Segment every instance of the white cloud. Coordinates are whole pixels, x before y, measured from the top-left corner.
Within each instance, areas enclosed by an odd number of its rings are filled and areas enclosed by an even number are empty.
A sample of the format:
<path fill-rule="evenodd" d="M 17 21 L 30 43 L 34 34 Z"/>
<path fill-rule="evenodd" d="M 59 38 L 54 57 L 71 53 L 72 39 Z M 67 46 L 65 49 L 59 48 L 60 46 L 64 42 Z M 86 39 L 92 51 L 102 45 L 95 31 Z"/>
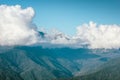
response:
<path fill-rule="evenodd" d="M 49 44 L 51 44 L 56 45 L 56 43 L 58 48 L 59 44 L 61 46 L 65 46 L 74 48 L 78 48 L 85 47 L 94 49 L 97 48 L 102 48 L 109 49 L 116 48 L 120 48 L 120 26 L 118 25 L 97 25 L 97 24 L 93 22 L 89 22 L 89 24 L 84 24 L 78 27 L 77 26 L 77 31 L 75 35 L 70 37 L 70 36 L 67 35 L 63 33 L 56 30 L 55 30 L 48 32 L 46 30 L 45 34 L 46 33 L 44 41 Z"/>
<path fill-rule="evenodd" d="M 62 45 L 72 44 L 73 43 L 68 35 L 65 34 L 55 29 L 54 29 L 49 32 L 48 33 L 46 36 L 48 40 L 49 38 L 48 42 L 49 40 L 51 44 L 64 44 Z"/>
<path fill-rule="evenodd" d="M 0 45 L 28 45 L 33 44 L 37 42 L 37 33 L 34 29 L 34 24 L 32 23 L 32 19 L 34 15 L 34 11 L 31 7 L 25 8 L 27 9 L 22 9 L 21 6 L 18 5 L 14 6 L 1 5 L 0 8 Z"/>
<path fill-rule="evenodd" d="M 91 22 L 88 24 L 83 24 L 82 26 L 78 27 L 77 28 L 77 36 L 76 34 L 75 39 L 81 40 L 85 42 L 85 43 L 89 45 L 90 48 L 120 48 L 120 26 L 118 25 L 96 25 L 96 23 Z"/>
<path fill-rule="evenodd" d="M 43 39 L 40 38 L 40 36 L 38 36 L 38 32 L 35 30 L 35 26 L 32 21 L 32 20 L 34 16 L 34 11 L 31 7 L 25 8 L 27 9 L 22 9 L 21 6 L 18 5 L 14 6 L 1 5 L 0 8 L 0 45 L 10 45 L 8 46 L 15 45 L 29 45 L 38 43 L 40 44 L 44 43 L 49 45 L 50 44 L 59 46 L 66 46 L 75 48 L 76 47 L 80 48 L 81 47 L 98 48 L 120 48 L 120 26 L 118 25 L 98 25 L 95 23 L 91 22 L 88 24 L 84 24 L 78 27 L 77 26 L 77 31 L 76 35 L 72 36 L 69 36 L 63 33 L 56 30 L 53 30 L 49 32 L 47 32 L 44 30 L 42 31 L 45 31 L 45 34 Z"/>

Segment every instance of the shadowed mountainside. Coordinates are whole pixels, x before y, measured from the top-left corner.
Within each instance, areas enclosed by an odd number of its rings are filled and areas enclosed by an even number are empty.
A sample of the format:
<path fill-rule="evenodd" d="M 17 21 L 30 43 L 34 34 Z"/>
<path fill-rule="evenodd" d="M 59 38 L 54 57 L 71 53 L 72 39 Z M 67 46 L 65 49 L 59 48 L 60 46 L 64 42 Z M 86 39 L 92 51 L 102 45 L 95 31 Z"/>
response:
<path fill-rule="evenodd" d="M 0 80 L 47 80 L 63 78 L 69 78 L 74 76 L 77 74 L 83 75 L 91 72 L 95 70 L 96 70 L 97 67 L 108 61 L 112 57 L 107 57 L 110 55 L 106 54 L 110 52 L 108 52 L 96 50 L 92 50 L 83 48 L 78 49 L 66 48 L 43 48 L 40 46 L 21 46 L 18 46 L 14 47 L 0 47 Z M 114 50 L 109 51 L 115 54 L 119 53 L 119 49 L 117 52 Z M 95 54 L 99 52 L 101 54 Z"/>

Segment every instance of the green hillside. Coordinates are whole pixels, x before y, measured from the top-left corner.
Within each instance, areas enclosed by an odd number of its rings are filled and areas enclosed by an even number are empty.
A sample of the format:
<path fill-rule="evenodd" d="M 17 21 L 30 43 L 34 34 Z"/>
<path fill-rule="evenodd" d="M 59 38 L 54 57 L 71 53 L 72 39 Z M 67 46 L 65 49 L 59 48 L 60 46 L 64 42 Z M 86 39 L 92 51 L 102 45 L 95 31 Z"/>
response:
<path fill-rule="evenodd" d="M 91 72 L 94 72 L 94 69 L 96 69 L 101 65 L 105 63 L 110 59 L 119 55 L 120 51 L 118 50 L 111 50 L 107 51 L 101 50 L 94 50 L 83 48 L 76 49 L 68 48 L 43 48 L 40 46 L 18 46 L 14 47 L 0 47 L 0 80 L 55 80 L 53 79 L 57 80 L 61 79 L 62 80 L 66 79 L 70 80 L 70 78 L 74 76 L 80 72 L 80 74 L 85 75 L 83 76 L 73 78 L 79 80 L 79 79 L 86 80 L 93 80 L 95 75 L 96 77 L 95 79 L 100 77 L 100 79 L 96 79 L 98 80 L 101 80 L 101 75 L 104 78 L 110 76 L 107 72 L 108 72 L 110 71 L 108 67 L 106 65 L 106 68 L 92 75 Z M 113 69 L 111 74 L 114 75 L 116 75 L 120 72 L 117 72 L 116 68 L 119 69 L 119 64 L 118 66 L 118 68 L 116 66 L 116 64 L 118 64 L 120 60 L 115 60 L 117 61 L 113 66 L 113 62 L 111 63 L 109 62 L 110 67 L 111 65 L 110 69 Z M 101 72 L 103 72 L 107 75 L 102 75 L 104 74 Z M 108 70 L 105 72 L 107 68 Z M 86 75 L 89 74 L 91 75 Z M 98 75 L 99 77 L 97 77 Z M 110 52 L 112 53 L 109 53 Z"/>
<path fill-rule="evenodd" d="M 68 80 L 120 80 L 120 58 L 118 58 L 113 60 L 112 60 L 108 62 L 108 63 L 103 65 L 101 70 L 100 70 L 96 72 L 91 74 L 78 77 L 76 77 Z"/>

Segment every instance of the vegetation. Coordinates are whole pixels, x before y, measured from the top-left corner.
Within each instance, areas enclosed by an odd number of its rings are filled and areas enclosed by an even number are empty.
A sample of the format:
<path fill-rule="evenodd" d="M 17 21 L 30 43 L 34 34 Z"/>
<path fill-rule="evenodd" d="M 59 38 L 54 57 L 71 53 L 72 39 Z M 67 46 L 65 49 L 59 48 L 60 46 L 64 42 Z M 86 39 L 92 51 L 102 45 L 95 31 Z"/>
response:
<path fill-rule="evenodd" d="M 80 76 L 69 79 L 70 80 L 120 80 L 120 58 L 119 58 L 112 60 L 108 62 L 108 63 L 103 66 L 103 69 L 100 70 L 94 73 L 87 75 Z"/>

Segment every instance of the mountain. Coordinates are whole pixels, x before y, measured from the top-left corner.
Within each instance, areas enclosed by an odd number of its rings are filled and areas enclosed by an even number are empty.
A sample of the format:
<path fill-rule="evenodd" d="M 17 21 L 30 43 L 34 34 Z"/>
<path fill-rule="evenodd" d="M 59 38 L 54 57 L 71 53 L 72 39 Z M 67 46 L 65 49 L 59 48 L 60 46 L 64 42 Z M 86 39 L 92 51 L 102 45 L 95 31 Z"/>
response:
<path fill-rule="evenodd" d="M 12 47 L 10 46 L 6 46 L 2 47 L 1 45 L 0 50 L 0 80 L 50 80 L 68 78 L 78 75 L 86 75 L 92 73 L 96 71 L 98 67 L 112 59 L 118 56 L 120 56 L 120 50 L 95 50 L 84 48 L 75 49 L 71 48 L 44 48 L 40 46 L 16 46 Z"/>
<path fill-rule="evenodd" d="M 42 38 L 44 38 L 46 33 L 42 32 L 43 31 L 38 31 L 38 35 L 39 33 L 38 37 L 39 36 Z"/>
<path fill-rule="evenodd" d="M 112 60 L 111 60 L 105 64 L 101 66 L 99 70 L 97 72 L 90 74 L 77 77 L 70 79 L 67 80 L 120 80 L 120 57 Z"/>
<path fill-rule="evenodd" d="M 69 36 L 64 34 L 61 32 L 54 30 L 56 31 L 54 31 L 50 33 L 49 33 L 42 31 L 38 31 L 38 35 L 40 38 L 39 42 L 37 43 L 42 42 L 42 43 L 40 44 L 45 44 L 46 42 L 47 46 L 51 44 L 57 45 L 60 46 L 60 45 L 63 46 L 68 46 L 63 44 L 69 44 L 67 43 L 71 42 L 71 40 Z M 46 45 L 42 45 L 44 46 Z M 55 45 L 55 47 L 56 47 L 56 46 Z M 50 46 L 50 48 L 51 48 L 51 47 Z"/>

